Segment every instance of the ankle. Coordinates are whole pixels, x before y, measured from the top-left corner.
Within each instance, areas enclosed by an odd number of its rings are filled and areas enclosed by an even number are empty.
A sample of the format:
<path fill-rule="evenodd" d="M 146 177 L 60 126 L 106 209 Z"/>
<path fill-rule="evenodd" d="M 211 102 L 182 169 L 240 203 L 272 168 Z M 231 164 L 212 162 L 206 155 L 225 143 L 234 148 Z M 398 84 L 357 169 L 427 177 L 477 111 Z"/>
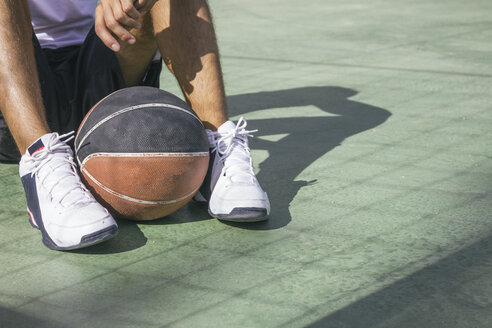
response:
<path fill-rule="evenodd" d="M 16 138 L 16 143 L 18 147 L 21 154 L 25 154 L 28 148 L 31 146 L 38 140 L 43 136 L 50 133 L 50 130 L 46 131 L 42 130 L 43 131 L 34 131 L 28 134 L 29 135 L 24 135 L 21 137 Z"/>
<path fill-rule="evenodd" d="M 202 121 L 204 128 L 214 132 L 216 132 L 221 125 L 228 121 L 227 117 L 224 116 L 219 119 L 213 120 L 206 120 Z"/>

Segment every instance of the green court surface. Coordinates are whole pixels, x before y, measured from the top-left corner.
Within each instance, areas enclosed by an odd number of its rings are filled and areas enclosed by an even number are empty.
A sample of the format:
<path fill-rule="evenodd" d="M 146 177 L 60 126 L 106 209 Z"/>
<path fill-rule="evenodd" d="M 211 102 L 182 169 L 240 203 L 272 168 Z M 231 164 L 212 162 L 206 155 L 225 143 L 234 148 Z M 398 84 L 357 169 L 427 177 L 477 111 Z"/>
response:
<path fill-rule="evenodd" d="M 219 40 L 231 118 L 247 117 L 248 128 L 259 129 L 251 143 L 256 172 L 272 202 L 270 221 L 253 224 L 227 224 L 209 217 L 205 207 L 193 203 L 164 219 L 142 224 L 120 220 L 120 234 L 109 242 L 74 252 L 52 252 L 42 245 L 39 232 L 28 225 L 24 195 L 15 165 L 0 165 L 0 327 L 405 327 L 492 327 L 492 2 L 488 0 L 403 1 L 399 0 L 348 1 L 319 0 L 305 1 L 283 0 L 262 1 L 212 0 L 212 6 Z M 162 76 L 162 88 L 179 94 L 172 76 L 166 71 Z"/>

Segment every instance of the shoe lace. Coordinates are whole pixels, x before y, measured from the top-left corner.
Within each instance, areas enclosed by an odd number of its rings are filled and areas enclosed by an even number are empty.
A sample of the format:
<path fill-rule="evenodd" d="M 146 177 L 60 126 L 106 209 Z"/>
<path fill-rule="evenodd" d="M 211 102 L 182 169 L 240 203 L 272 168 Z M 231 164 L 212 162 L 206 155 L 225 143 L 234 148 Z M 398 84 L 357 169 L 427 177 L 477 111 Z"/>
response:
<path fill-rule="evenodd" d="M 212 147 L 212 151 L 217 153 L 220 161 L 223 163 L 225 170 L 228 174 L 238 177 L 242 176 L 246 178 L 250 178 L 254 176 L 249 146 L 248 145 L 248 137 L 253 137 L 252 133 L 259 131 L 257 130 L 246 130 L 247 122 L 242 116 L 237 123 L 234 129 L 222 133 L 209 131 L 208 133 L 210 142 Z"/>
<path fill-rule="evenodd" d="M 72 151 L 67 142 L 74 139 L 74 131 L 61 135 L 56 133 L 52 133 L 44 148 L 35 152 L 29 159 L 34 168 L 31 173 L 31 176 L 37 175 L 41 183 L 48 191 L 52 199 L 64 207 L 69 207 L 86 204 L 92 201 L 88 191 L 82 183 L 78 174 Z"/>

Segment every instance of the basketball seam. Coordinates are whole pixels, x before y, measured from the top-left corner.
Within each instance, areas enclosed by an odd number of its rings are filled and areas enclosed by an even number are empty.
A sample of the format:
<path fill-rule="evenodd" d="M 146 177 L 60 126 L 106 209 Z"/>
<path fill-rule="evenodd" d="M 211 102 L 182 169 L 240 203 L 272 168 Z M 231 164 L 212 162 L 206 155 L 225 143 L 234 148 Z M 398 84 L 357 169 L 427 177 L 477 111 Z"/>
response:
<path fill-rule="evenodd" d="M 95 108 L 101 103 L 109 97 L 126 89 L 119 89 L 121 90 L 117 90 L 110 94 L 106 96 L 97 102 L 89 111 L 85 116 L 82 121 L 77 130 L 76 136 L 74 142 L 74 144 L 77 144 L 78 142 L 79 133 L 84 125 L 88 117 L 89 117 L 93 110 Z"/>
<path fill-rule="evenodd" d="M 94 153 L 87 156 L 82 163 L 78 162 L 81 167 L 85 165 L 89 160 L 98 157 L 111 157 L 109 158 L 118 157 L 147 157 L 145 158 L 154 157 L 158 158 L 161 157 L 197 157 L 208 156 L 210 152 L 183 152 L 151 153 L 114 153 L 101 152 L 97 153 Z"/>
<path fill-rule="evenodd" d="M 84 136 L 81 140 L 76 149 L 76 153 L 78 151 L 87 137 L 97 128 L 111 119 L 117 116 L 130 111 L 145 108 L 160 107 L 164 107 L 178 110 L 183 112 L 191 116 L 199 122 L 203 127 L 203 124 L 197 116 L 183 108 L 176 106 L 168 104 L 160 103 L 150 103 L 148 104 L 144 104 L 131 106 L 120 110 L 111 114 L 100 121 L 93 126 Z M 80 130 L 82 129 L 82 125 L 79 129 Z M 84 122 L 85 124 L 85 119 Z"/>
<path fill-rule="evenodd" d="M 159 201 L 159 200 L 154 201 L 150 201 L 138 199 L 128 196 L 119 193 L 105 186 L 91 175 L 85 168 L 82 168 L 83 173 L 88 177 L 101 188 L 105 191 L 119 198 L 136 203 L 148 205 L 164 205 L 173 204 L 181 201 L 191 196 L 198 191 L 199 187 L 195 189 L 191 192 L 183 196 L 176 199 L 166 201 L 164 200 Z"/>

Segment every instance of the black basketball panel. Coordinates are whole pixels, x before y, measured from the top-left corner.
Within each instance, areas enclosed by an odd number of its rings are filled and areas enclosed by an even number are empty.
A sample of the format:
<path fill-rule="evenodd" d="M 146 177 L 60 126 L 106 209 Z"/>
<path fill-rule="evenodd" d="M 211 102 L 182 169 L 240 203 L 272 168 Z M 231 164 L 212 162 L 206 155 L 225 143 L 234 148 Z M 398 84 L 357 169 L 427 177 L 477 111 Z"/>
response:
<path fill-rule="evenodd" d="M 79 146 L 77 153 L 78 160 L 82 162 L 88 155 L 101 152 L 110 153 L 130 153 L 205 152 L 209 151 L 208 139 L 201 123 L 188 114 L 175 109 L 150 107 L 138 109 L 115 116 L 95 129 L 84 140 L 80 135 Z"/>
<path fill-rule="evenodd" d="M 182 110 L 187 112 L 198 118 L 194 111 L 190 108 L 188 104 L 183 101 L 176 96 L 170 93 L 157 88 L 147 87 L 132 87 L 130 88 L 122 89 L 115 92 L 96 105 L 96 108 L 89 113 L 79 130 L 78 135 L 75 141 L 76 143 L 80 142 L 80 138 L 87 134 L 88 131 L 97 124 L 109 116 L 126 109 L 144 104 L 164 104 L 178 107 Z"/>

